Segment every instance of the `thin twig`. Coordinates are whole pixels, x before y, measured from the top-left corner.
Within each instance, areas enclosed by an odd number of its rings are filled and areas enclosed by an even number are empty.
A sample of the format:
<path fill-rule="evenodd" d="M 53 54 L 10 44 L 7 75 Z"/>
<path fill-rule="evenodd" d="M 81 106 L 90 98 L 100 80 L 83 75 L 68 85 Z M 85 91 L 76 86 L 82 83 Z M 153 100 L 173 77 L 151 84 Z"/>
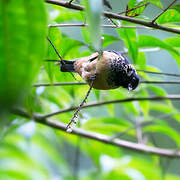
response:
<path fill-rule="evenodd" d="M 86 101 L 92 89 L 92 88 L 94 81 L 92 81 L 88 90 L 88 92 L 87 92 L 85 97 L 81 103 L 77 108 L 73 116 L 68 124 L 66 128 L 67 132 L 71 132 L 72 130 L 72 125 L 76 125 L 77 121 L 78 114 L 81 109 Z"/>
<path fill-rule="evenodd" d="M 136 135 L 138 142 L 139 143 L 143 143 L 142 129 L 141 124 L 139 121 L 139 119 L 136 119 Z"/>
<path fill-rule="evenodd" d="M 85 82 L 62 82 L 58 83 L 38 83 L 31 86 L 36 87 L 47 86 L 45 87 L 52 86 L 67 86 L 71 85 L 69 86 L 78 85 L 87 85 L 87 83 Z M 180 84 L 180 81 L 149 81 L 141 80 L 140 83 L 145 84 Z"/>
<path fill-rule="evenodd" d="M 141 80 L 140 83 L 143 84 L 180 84 L 180 81 L 149 81 Z"/>
<path fill-rule="evenodd" d="M 149 71 L 145 70 L 141 70 L 137 69 L 136 71 L 139 71 L 152 74 L 166 75 L 169 76 L 180 77 L 180 74 L 172 73 L 158 72 Z"/>
<path fill-rule="evenodd" d="M 142 97 L 133 98 L 135 97 L 133 97 L 122 99 L 112 100 L 100 102 L 93 102 L 86 104 L 81 107 L 81 109 L 85 108 L 101 106 L 103 105 L 110 104 L 122 103 L 138 101 L 155 101 L 168 100 L 166 99 L 173 100 L 180 100 L 180 95 L 178 94 L 171 94 L 173 95 L 159 96 Z M 78 106 L 74 106 L 72 107 L 63 109 L 50 113 L 44 115 L 40 115 L 41 118 L 49 118 L 49 117 L 63 113 L 69 112 L 74 110 L 78 108 Z"/>
<path fill-rule="evenodd" d="M 102 28 L 129 28 L 144 29 L 148 29 L 153 30 L 152 28 L 141 26 L 133 26 L 119 25 L 115 24 L 117 25 L 113 24 L 115 25 L 106 24 L 101 25 Z M 56 27 L 87 27 L 88 25 L 89 24 L 81 23 L 69 23 L 67 24 L 49 24 L 48 26 L 49 28 Z"/>
<path fill-rule="evenodd" d="M 171 2 L 167 8 L 166 8 L 152 20 L 152 24 L 154 24 L 157 19 L 171 7 L 177 0 L 175 0 Z"/>
<path fill-rule="evenodd" d="M 160 156 L 164 156 L 173 158 L 176 157 L 180 157 L 180 151 L 175 149 L 173 150 L 166 149 L 148 146 L 143 144 L 139 144 L 123 140 L 117 139 L 113 139 L 109 136 L 104 135 L 102 134 L 91 132 L 78 128 L 73 128 L 72 133 L 73 134 L 86 138 L 98 141 L 104 143 L 114 145 L 114 146 L 128 149 L 144 153 L 154 154 Z M 66 124 L 63 123 L 59 121 L 52 120 L 48 120 L 44 118 L 39 118 L 39 116 L 35 115 L 33 117 L 35 121 L 41 124 L 54 128 L 59 130 L 66 131 Z M 17 109 L 13 109 L 12 112 L 14 114 L 22 116 L 27 118 L 31 118 L 31 116 L 26 112 L 22 110 Z"/>
<path fill-rule="evenodd" d="M 44 83 L 34 84 L 33 87 L 49 86 L 62 86 L 71 85 L 69 86 L 76 85 L 87 85 L 87 83 L 85 82 L 62 82 L 60 83 L 52 83 L 54 84 L 50 83 Z"/>
<path fill-rule="evenodd" d="M 54 45 L 51 40 L 47 37 L 47 39 L 50 43 L 58 56 L 60 59 L 62 63 L 63 58 L 62 60 L 62 58 Z"/>
<path fill-rule="evenodd" d="M 180 34 L 180 30 L 173 28 L 164 26 L 157 24 L 151 23 L 153 22 L 149 22 L 142 20 L 133 18 L 120 15 L 119 15 L 115 13 L 104 11 L 103 12 L 104 16 L 108 18 L 111 18 L 123 20 L 134 23 L 142 25 L 153 28 L 163 30 L 169 32 Z M 66 2 L 59 0 L 45 0 L 45 2 L 56 5 L 64 7 L 71 9 L 82 11 L 84 11 L 84 7 L 76 4 L 71 3 L 70 5 L 68 2 Z"/>
<path fill-rule="evenodd" d="M 61 65 L 64 64 L 63 58 L 62 58 L 56 48 L 52 42 L 49 38 L 48 36 L 47 39 L 49 41 L 53 48 L 56 53 L 60 59 L 60 61 L 59 61 Z M 76 80 L 76 79 L 72 72 L 69 72 L 74 79 Z"/>
<path fill-rule="evenodd" d="M 128 10 L 118 13 L 118 14 L 122 14 L 130 12 L 139 8 L 143 6 L 146 6 L 151 3 L 146 3 L 141 5 L 140 5 L 134 8 L 132 8 Z"/>

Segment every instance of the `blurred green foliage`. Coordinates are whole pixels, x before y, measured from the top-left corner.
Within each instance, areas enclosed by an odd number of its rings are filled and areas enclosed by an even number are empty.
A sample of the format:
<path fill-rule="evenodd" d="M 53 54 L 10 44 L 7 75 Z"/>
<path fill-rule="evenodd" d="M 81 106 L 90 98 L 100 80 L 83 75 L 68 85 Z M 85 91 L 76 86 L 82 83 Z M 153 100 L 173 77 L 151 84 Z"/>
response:
<path fill-rule="evenodd" d="M 46 14 L 43 2 L 42 0 L 38 0 L 35 4 L 32 0 L 25 2 L 24 0 L 14 1 L 12 0 L 8 1 L 2 0 L 0 3 L 0 34 L 1 38 L 0 47 L 0 81 L 1 85 L 0 90 L 0 97 L 1 101 L 0 108 L 0 113 L 5 110 L 21 102 L 21 99 L 26 95 L 30 88 L 32 82 L 35 78 L 39 70 L 42 60 L 45 55 L 45 50 L 46 22 Z M 33 9 L 33 11 L 30 10 Z"/>
<path fill-rule="evenodd" d="M 49 24 L 58 23 L 83 23 L 86 18 L 90 24 L 90 33 L 88 27 L 54 27 L 48 29 L 48 35 L 63 58 L 68 60 L 89 55 L 96 49 L 100 50 L 100 35 L 101 31 L 104 38 L 102 49 L 109 49 L 128 50 L 128 55 L 134 66 L 140 69 L 159 72 L 166 66 L 167 71 L 170 72 L 170 68 L 166 61 L 157 66 L 152 63 L 153 59 L 149 58 L 151 53 L 156 55 L 155 61 L 162 62 L 163 52 L 167 53 L 171 60 L 170 64 L 174 63 L 174 70 L 179 69 L 180 61 L 180 36 L 160 31 L 163 37 L 155 33 L 156 30 L 130 28 L 112 29 L 113 33 L 100 28 L 101 23 L 110 23 L 103 19 L 99 22 L 100 12 L 94 13 L 94 5 L 98 6 L 98 11 L 102 8 L 95 4 L 86 4 L 89 8 L 86 13 L 72 10 L 54 5 L 46 4 L 41 0 L 32 1 L 18 0 L 20 1 L 11 0 L 7 1 L 3 0 L 0 3 L 0 34 L 2 38 L 0 42 L 0 92 L 1 108 L 7 103 L 7 109 L 21 100 L 25 97 L 20 107 L 24 108 L 29 114 L 35 113 L 46 114 L 75 105 L 79 105 L 88 90 L 88 86 L 67 86 L 31 87 L 33 80 L 37 83 L 71 82 L 75 80 L 70 73 L 60 72 L 59 67 L 53 63 L 42 61 L 46 59 L 58 59 L 57 55 L 52 47 L 45 40 L 47 30 L 46 21 L 46 10 L 49 15 L 48 20 Z M 179 166 L 180 162 L 177 158 L 172 159 L 153 155 L 140 153 L 121 148 L 69 134 L 37 123 L 32 120 L 10 114 L 6 119 L 6 125 L 1 133 L 0 156 L 0 180 L 51 180 L 61 179 L 66 180 L 76 179 L 87 180 L 110 180 L 153 180 L 180 180 Z M 82 109 L 79 116 L 79 127 L 87 131 L 95 132 L 138 143 L 137 133 L 139 133 L 137 127 L 139 123 L 145 123 L 141 128 L 142 139 L 150 146 L 155 146 L 170 149 L 178 149 L 180 145 L 180 116 L 178 105 L 168 100 L 155 102 L 150 101 L 138 102 L 131 102 L 120 104 L 110 104 L 102 106 Z M 92 90 L 87 102 L 98 102 L 133 97 L 147 97 L 152 95 L 163 96 L 169 93 L 167 86 L 175 89 L 174 85 L 166 85 L 140 84 L 136 90 L 128 94 L 127 90 L 122 88 L 106 91 Z M 172 27 L 179 27 L 179 8 L 178 4 L 169 10 L 160 17 L 157 22 Z M 166 7 L 169 3 L 165 4 L 161 1 L 150 0 L 151 5 L 139 12 L 138 19 L 150 19 L 147 12 L 157 8 L 160 13 L 162 7 Z M 52 120 L 68 123 L 74 112 L 66 112 L 52 117 Z M 113 8 L 120 6 L 120 10 L 124 11 L 128 3 L 133 7 L 137 6 L 138 1 L 122 1 L 121 7 L 117 1 L 109 1 Z M 141 78 L 145 80 L 166 80 L 166 77 L 138 72 Z M 135 24 L 116 20 L 115 23 L 130 26 L 135 26 Z M 144 52 L 144 47 L 151 51 L 155 46 L 161 49 L 157 52 Z M 77 80 L 82 80 L 79 76 L 75 75 Z M 96 13 L 98 17 L 94 23 Z M 97 36 L 97 41 L 92 40 Z"/>

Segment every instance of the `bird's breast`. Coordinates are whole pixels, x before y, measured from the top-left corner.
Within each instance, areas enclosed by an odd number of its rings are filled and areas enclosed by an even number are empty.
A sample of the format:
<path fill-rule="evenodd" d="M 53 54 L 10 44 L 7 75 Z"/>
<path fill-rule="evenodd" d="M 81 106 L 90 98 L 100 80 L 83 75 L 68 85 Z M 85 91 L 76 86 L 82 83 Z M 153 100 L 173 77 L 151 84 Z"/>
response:
<path fill-rule="evenodd" d="M 98 89 L 104 90 L 109 89 L 111 89 L 108 84 L 107 79 L 109 71 L 110 66 L 109 62 L 109 58 L 103 58 L 104 56 L 102 58 L 98 59 L 98 54 L 96 53 L 95 53 L 90 56 L 81 58 L 76 61 L 74 65 L 76 73 L 77 72 L 89 85 L 91 82 L 93 77 L 95 77 L 94 83 L 93 84 L 93 88 Z M 93 58 L 95 57 L 97 57 L 97 58 L 92 61 L 88 61 Z"/>

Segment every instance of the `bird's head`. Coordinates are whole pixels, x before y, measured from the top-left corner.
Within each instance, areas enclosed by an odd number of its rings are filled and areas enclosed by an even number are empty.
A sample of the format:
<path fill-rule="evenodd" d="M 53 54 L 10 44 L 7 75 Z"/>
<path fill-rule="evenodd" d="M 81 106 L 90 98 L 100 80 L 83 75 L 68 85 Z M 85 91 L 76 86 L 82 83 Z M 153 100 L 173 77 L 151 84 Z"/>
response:
<path fill-rule="evenodd" d="M 120 52 L 112 51 L 107 51 L 109 52 L 110 60 L 110 67 L 108 76 L 107 80 L 110 87 L 111 85 L 111 88 L 116 88 L 120 86 L 121 86 L 128 89 L 130 91 L 136 89 L 139 83 L 139 77 L 133 65 L 129 64 L 129 63 L 125 56 L 123 56 Z"/>

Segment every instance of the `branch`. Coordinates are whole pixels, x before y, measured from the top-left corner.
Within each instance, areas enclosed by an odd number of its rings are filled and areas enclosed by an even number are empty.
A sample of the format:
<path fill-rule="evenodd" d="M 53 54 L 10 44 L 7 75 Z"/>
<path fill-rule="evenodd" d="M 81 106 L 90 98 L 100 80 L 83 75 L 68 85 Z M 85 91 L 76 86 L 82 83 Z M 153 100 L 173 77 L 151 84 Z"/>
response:
<path fill-rule="evenodd" d="M 86 95 L 83 100 L 77 108 L 73 116 L 68 124 L 66 128 L 66 131 L 70 133 L 72 130 L 72 126 L 75 125 L 76 125 L 77 121 L 78 114 L 85 103 L 92 89 L 94 81 L 92 79 L 92 83 L 91 81 L 89 89 L 86 94 Z"/>
<path fill-rule="evenodd" d="M 171 7 L 177 0 L 175 0 L 171 2 L 167 8 L 166 8 L 152 20 L 153 25 L 157 19 Z"/>
<path fill-rule="evenodd" d="M 138 71 L 152 74 L 166 75 L 169 76 L 180 77 L 180 74 L 172 73 L 158 72 L 149 71 L 145 70 L 137 70 L 139 69 L 135 70 Z"/>
<path fill-rule="evenodd" d="M 143 80 L 141 81 L 140 82 L 140 83 L 147 84 L 180 84 L 180 81 L 149 81 Z"/>
<path fill-rule="evenodd" d="M 134 8 L 132 8 L 128 10 L 118 13 L 119 14 L 127 13 L 135 10 L 141 7 L 149 5 L 151 3 L 145 3 L 143 4 L 138 6 Z"/>
<path fill-rule="evenodd" d="M 86 104 L 80 108 L 83 108 L 81 109 L 86 108 L 100 106 L 108 104 L 124 103 L 128 102 L 139 101 L 157 101 L 169 99 L 172 100 L 180 100 L 180 95 L 178 94 L 173 94 L 175 95 L 160 96 L 144 97 L 139 97 L 135 98 L 133 97 L 122 99 L 114 100 L 99 102 L 93 102 Z M 78 108 L 78 106 L 74 106 L 72 107 L 63 109 L 47 114 L 43 115 L 39 115 L 39 117 L 44 118 L 46 118 L 63 113 L 72 111 Z"/>
<path fill-rule="evenodd" d="M 86 138 L 98 141 L 104 143 L 113 145 L 117 147 L 120 147 L 144 153 L 154 154 L 156 155 L 170 157 L 180 157 L 180 151 L 176 150 L 172 150 L 154 147 L 149 146 L 142 144 L 135 143 L 123 140 L 117 139 L 118 138 L 112 139 L 112 137 L 97 133 L 89 132 L 85 130 L 78 128 L 73 128 L 72 133 L 73 134 Z M 52 120 L 48 120 L 44 118 L 39 118 L 39 116 L 35 115 L 33 117 L 36 122 L 62 131 L 66 132 L 66 124 L 65 124 L 61 122 Z M 22 110 L 13 109 L 12 111 L 14 114 L 29 118 L 30 117 L 31 117 L 28 113 Z"/>
<path fill-rule="evenodd" d="M 74 24 L 76 23 L 62 24 L 58 24 L 59 23 L 55 24 L 49 24 L 48 26 L 49 28 L 56 27 L 85 27 L 90 26 L 86 23 L 87 24 L 82 23 L 76 24 L 78 23 Z M 101 26 L 101 27 L 106 28 L 129 28 L 144 29 L 149 29 L 153 30 L 152 28 L 141 26 L 130 26 L 120 25 L 116 25 L 104 24 L 102 25 Z"/>
<path fill-rule="evenodd" d="M 78 85 L 87 85 L 87 83 L 85 82 L 63 82 L 59 83 L 38 83 L 31 86 L 36 87 L 47 86 L 45 87 L 52 86 L 67 86 L 71 85 L 69 86 Z M 141 80 L 140 83 L 145 84 L 180 84 L 180 81 L 151 81 Z"/>
<path fill-rule="evenodd" d="M 123 20 L 134 23 L 146 26 L 147 27 L 149 27 L 162 30 L 169 32 L 180 34 L 180 30 L 173 28 L 168 27 L 159 25 L 158 24 L 154 24 L 154 23 L 141 20 L 128 17 L 116 14 L 117 13 L 106 12 L 108 11 L 103 11 L 104 16 L 108 18 L 112 18 L 116 19 Z M 84 7 L 76 4 L 71 4 L 73 3 L 69 4 L 68 2 L 53 0 L 44 0 L 48 3 L 64 7 L 71 9 L 82 11 L 84 10 Z"/>
<path fill-rule="evenodd" d="M 34 84 L 33 87 L 49 86 L 60 86 L 73 85 L 87 85 L 87 83 L 85 82 L 64 82 L 60 83 L 44 83 Z"/>

